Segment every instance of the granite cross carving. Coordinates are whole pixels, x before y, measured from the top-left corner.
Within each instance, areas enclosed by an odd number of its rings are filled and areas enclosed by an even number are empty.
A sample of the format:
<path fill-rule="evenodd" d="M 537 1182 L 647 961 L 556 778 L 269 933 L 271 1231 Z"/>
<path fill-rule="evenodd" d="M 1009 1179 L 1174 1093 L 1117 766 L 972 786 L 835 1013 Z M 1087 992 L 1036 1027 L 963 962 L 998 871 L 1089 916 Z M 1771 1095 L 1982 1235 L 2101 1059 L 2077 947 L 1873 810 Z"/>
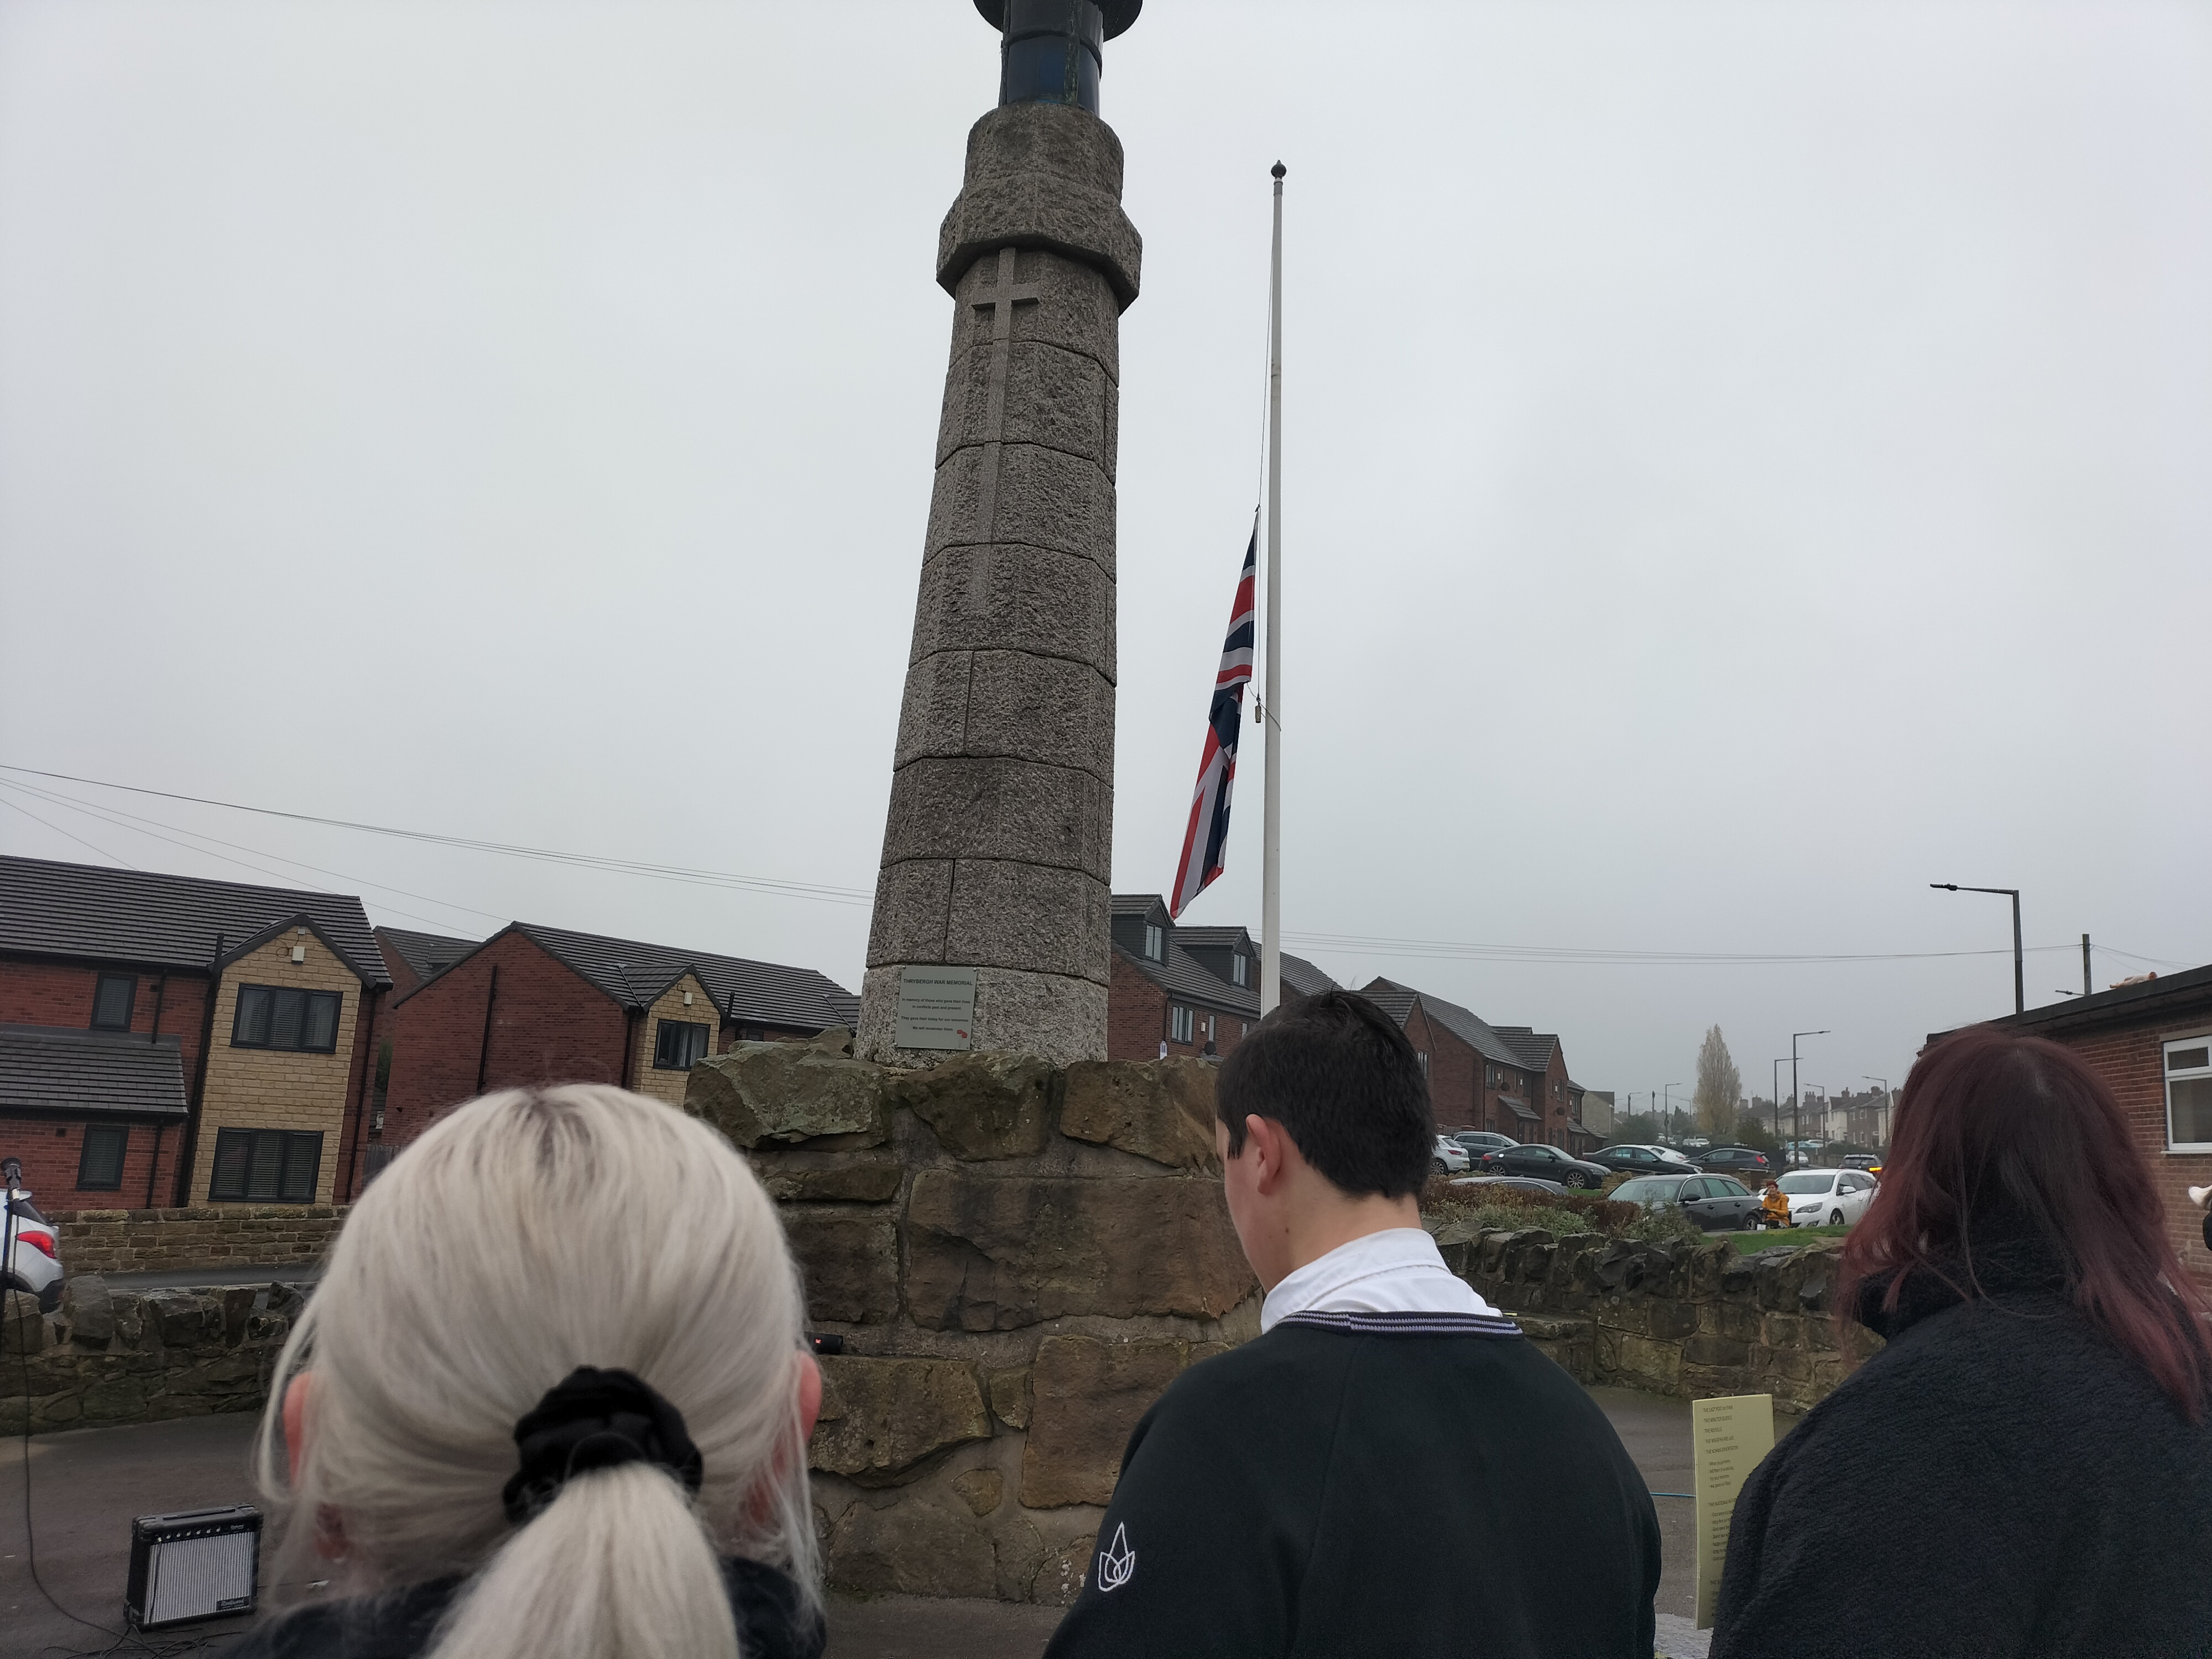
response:
<path fill-rule="evenodd" d="M 1038 302 L 1041 297 L 1036 284 L 1016 285 L 1017 248 L 1008 246 L 999 250 L 996 284 L 970 301 L 975 311 L 991 311 L 992 352 L 988 374 L 984 441 L 978 485 L 978 538 L 981 544 L 971 564 L 969 584 L 969 609 L 978 615 L 988 609 L 990 584 L 988 545 L 994 538 L 1007 383 L 1010 371 L 1014 306 Z"/>

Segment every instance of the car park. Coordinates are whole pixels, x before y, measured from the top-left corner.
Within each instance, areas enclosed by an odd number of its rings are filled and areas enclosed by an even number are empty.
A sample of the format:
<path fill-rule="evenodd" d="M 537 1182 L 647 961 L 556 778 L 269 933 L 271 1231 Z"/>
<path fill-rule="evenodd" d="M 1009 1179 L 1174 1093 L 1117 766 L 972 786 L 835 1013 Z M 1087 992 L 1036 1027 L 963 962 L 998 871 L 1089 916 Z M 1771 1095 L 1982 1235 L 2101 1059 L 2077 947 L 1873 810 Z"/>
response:
<path fill-rule="evenodd" d="M 1613 1172 L 1601 1164 L 1572 1158 L 1561 1149 L 1540 1143 L 1530 1143 L 1485 1153 L 1476 1160 L 1476 1170 L 1480 1174 L 1527 1176 L 1555 1182 L 1566 1188 L 1595 1188 L 1602 1186 Z"/>
<path fill-rule="evenodd" d="M 4 1261 L 4 1282 L 0 1282 L 0 1290 L 27 1291 L 36 1297 L 40 1311 L 51 1313 L 58 1308 L 64 1277 L 59 1261 L 56 1230 L 32 1203 L 29 1190 L 17 1188 L 8 1192 L 9 1214 L 0 1224 L 0 1261 Z"/>
<path fill-rule="evenodd" d="M 1771 1174 L 1771 1165 L 1767 1156 L 1753 1148 L 1736 1146 L 1711 1148 L 1694 1159 L 1695 1167 L 1702 1173 L 1737 1176 L 1748 1183 L 1763 1181 Z"/>
<path fill-rule="evenodd" d="M 1676 1206 L 1698 1226 L 1705 1231 L 1735 1231 L 1750 1227 L 1759 1214 L 1760 1199 L 1739 1182 L 1727 1176 L 1694 1175 L 1638 1176 L 1623 1183 L 1608 1196 L 1613 1201 L 1635 1203 L 1648 1212 L 1664 1206 Z"/>
<path fill-rule="evenodd" d="M 1673 1149 L 1650 1145 L 1625 1143 L 1609 1146 L 1589 1155 L 1587 1161 L 1600 1164 L 1613 1171 L 1632 1176 L 1667 1174 L 1686 1175 L 1698 1172 L 1695 1165 Z"/>
<path fill-rule="evenodd" d="M 1520 1144 L 1510 1138 L 1495 1132 L 1480 1131 L 1460 1131 L 1452 1133 L 1452 1138 L 1459 1142 L 1468 1152 L 1471 1158 L 1480 1157 L 1484 1152 L 1504 1150 Z"/>
<path fill-rule="evenodd" d="M 1435 1139 L 1432 1154 L 1432 1166 L 1437 1173 L 1455 1174 L 1468 1171 L 1473 1161 L 1467 1149 L 1455 1139 L 1439 1134 Z"/>
<path fill-rule="evenodd" d="M 1778 1177 L 1778 1184 L 1789 1202 L 1791 1226 L 1853 1225 L 1864 1216 L 1877 1185 L 1871 1173 L 1851 1170 L 1817 1169 L 1790 1171 Z"/>

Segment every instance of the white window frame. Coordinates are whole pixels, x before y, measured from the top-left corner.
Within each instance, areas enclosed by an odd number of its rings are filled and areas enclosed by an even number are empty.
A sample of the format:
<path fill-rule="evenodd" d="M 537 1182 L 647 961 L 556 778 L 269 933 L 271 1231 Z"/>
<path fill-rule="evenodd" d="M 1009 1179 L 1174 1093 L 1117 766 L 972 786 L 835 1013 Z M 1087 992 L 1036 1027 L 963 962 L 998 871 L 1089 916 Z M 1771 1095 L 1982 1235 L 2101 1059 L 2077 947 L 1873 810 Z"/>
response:
<path fill-rule="evenodd" d="M 2203 1048 L 2212 1048 L 2212 1032 L 2201 1032 L 2194 1035 L 2163 1040 L 2160 1052 L 2162 1089 L 2167 1152 L 2183 1154 L 2212 1153 L 2212 1141 L 2180 1142 L 2174 1139 L 2171 1086 L 2173 1082 L 2212 1078 L 2212 1066 L 2191 1067 L 2177 1072 L 2171 1067 L 2171 1058 L 2174 1051 Z"/>
<path fill-rule="evenodd" d="M 1170 1041 L 1188 1045 L 1194 1042 L 1194 1012 L 1190 1006 L 1181 1005 L 1170 1005 Z"/>
<path fill-rule="evenodd" d="M 1239 988 L 1246 987 L 1249 981 L 1249 959 L 1241 952 L 1232 953 L 1232 982 Z"/>
<path fill-rule="evenodd" d="M 1164 960 L 1164 933 L 1160 925 L 1147 923 L 1145 928 L 1145 954 L 1148 959 L 1158 961 Z"/>

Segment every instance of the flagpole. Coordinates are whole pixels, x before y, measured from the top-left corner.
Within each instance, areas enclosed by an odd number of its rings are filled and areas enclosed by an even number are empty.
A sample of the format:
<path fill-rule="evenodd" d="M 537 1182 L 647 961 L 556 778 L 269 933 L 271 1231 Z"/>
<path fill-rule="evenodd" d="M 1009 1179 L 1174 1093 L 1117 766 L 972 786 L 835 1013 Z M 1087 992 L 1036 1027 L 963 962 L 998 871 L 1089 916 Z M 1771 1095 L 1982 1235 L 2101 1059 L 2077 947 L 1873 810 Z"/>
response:
<path fill-rule="evenodd" d="M 1279 856 L 1280 732 L 1279 709 L 1281 660 L 1280 479 L 1282 345 L 1281 295 L 1283 181 L 1287 169 L 1279 161 L 1273 166 L 1273 235 L 1271 262 L 1267 508 L 1267 609 L 1265 654 L 1263 841 L 1261 1012 L 1263 1017 L 1273 1010 L 1280 1001 Z"/>

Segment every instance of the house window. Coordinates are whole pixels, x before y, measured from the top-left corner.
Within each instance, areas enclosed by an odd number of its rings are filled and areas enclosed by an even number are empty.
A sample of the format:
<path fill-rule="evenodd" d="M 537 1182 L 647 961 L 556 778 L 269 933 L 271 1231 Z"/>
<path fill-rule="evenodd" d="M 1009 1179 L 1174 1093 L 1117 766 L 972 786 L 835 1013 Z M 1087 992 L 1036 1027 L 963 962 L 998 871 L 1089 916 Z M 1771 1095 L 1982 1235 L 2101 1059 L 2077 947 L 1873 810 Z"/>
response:
<path fill-rule="evenodd" d="M 1164 960 L 1164 930 L 1159 926 L 1147 923 L 1145 929 L 1145 954 L 1147 958 L 1157 961 Z"/>
<path fill-rule="evenodd" d="M 1180 1006 L 1171 1006 L 1170 1010 L 1171 1041 L 1188 1044 L 1193 1041 L 1194 1026 L 1194 1011 L 1189 1007 Z"/>
<path fill-rule="evenodd" d="M 658 1023 L 653 1065 L 656 1069 L 687 1070 L 708 1052 L 708 1027 L 703 1023 L 682 1022 L 663 1019 Z"/>
<path fill-rule="evenodd" d="M 79 1190 L 114 1190 L 120 1189 L 128 1139 L 128 1126 L 90 1125 L 85 1128 L 76 1184 Z"/>
<path fill-rule="evenodd" d="M 231 1046 L 291 1051 L 329 1053 L 335 1051 L 341 997 L 339 993 L 245 984 L 240 988 Z"/>
<path fill-rule="evenodd" d="M 131 1025 L 135 998 L 135 975 L 102 973 L 98 977 L 91 1026 L 96 1030 L 128 1030 Z"/>
<path fill-rule="evenodd" d="M 210 1191 L 210 1201 L 312 1204 L 316 1193 L 323 1136 L 320 1133 L 224 1128 L 218 1130 Z"/>
<path fill-rule="evenodd" d="M 2164 1048 L 2169 1150 L 2212 1152 L 2212 1036 L 2199 1036 L 2166 1043 Z"/>
<path fill-rule="evenodd" d="M 1421 1051 L 1417 1051 L 1417 1058 L 1420 1070 L 1425 1077 L 1428 1074 L 1429 1067 L 1429 1056 L 1427 1053 Z"/>
<path fill-rule="evenodd" d="M 1241 953 L 1231 955 L 1232 982 L 1240 988 L 1247 986 L 1249 981 L 1249 958 Z"/>
<path fill-rule="evenodd" d="M 1249 1022 L 1240 1022 L 1239 1030 L 1240 1039 L 1249 1035 Z"/>

